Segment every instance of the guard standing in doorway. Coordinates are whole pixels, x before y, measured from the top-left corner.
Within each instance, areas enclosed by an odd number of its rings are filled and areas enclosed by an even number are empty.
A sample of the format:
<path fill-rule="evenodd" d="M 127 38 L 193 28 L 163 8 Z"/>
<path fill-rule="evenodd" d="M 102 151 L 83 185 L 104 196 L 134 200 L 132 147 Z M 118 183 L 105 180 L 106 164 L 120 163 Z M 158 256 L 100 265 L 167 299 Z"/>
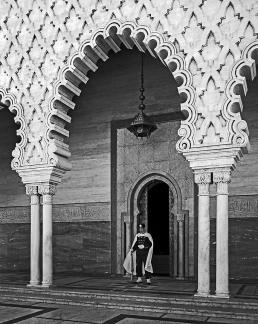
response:
<path fill-rule="evenodd" d="M 132 272 L 131 267 L 131 263 L 134 259 L 134 275 L 136 270 L 137 279 L 136 283 L 141 283 L 143 274 L 144 274 L 147 281 L 147 284 L 151 284 L 151 275 L 153 272 L 152 264 L 151 263 L 153 251 L 153 240 L 151 235 L 145 231 L 145 224 L 141 223 L 138 227 L 138 232 L 135 237 L 130 250 L 126 257 L 123 265 L 127 272 L 130 273 Z M 131 259 L 131 253 L 134 256 Z M 135 266 L 136 263 L 136 268 Z"/>

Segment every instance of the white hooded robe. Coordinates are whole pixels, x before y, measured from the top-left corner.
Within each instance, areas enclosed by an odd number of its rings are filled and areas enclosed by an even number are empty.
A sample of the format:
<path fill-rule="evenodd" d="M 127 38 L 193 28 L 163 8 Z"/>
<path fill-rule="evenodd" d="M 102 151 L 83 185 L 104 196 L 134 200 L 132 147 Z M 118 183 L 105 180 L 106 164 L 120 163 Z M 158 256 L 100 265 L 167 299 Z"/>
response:
<path fill-rule="evenodd" d="M 149 238 L 149 239 L 152 244 L 152 245 L 149 249 L 147 257 L 145 266 L 143 269 L 143 275 L 145 272 L 145 270 L 151 273 L 153 273 L 153 269 L 151 261 L 152 260 L 153 250 L 153 241 L 152 236 L 148 233 L 137 233 L 132 244 L 131 248 L 126 257 L 124 261 L 123 266 L 125 269 L 127 273 L 132 274 L 132 266 L 131 262 L 133 258 L 133 274 L 136 275 L 136 251 L 133 252 L 133 255 L 131 259 L 131 251 L 133 247 L 137 240 L 137 237 L 140 235 L 144 235 Z"/>

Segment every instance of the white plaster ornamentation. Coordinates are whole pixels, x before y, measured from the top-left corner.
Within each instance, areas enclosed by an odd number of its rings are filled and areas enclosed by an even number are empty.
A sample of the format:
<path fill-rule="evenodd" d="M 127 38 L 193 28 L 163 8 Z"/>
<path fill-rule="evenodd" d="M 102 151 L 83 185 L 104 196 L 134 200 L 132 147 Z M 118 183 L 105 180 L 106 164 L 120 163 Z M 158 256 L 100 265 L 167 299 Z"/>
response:
<path fill-rule="evenodd" d="M 247 91 L 246 77 L 255 77 L 255 59 L 257 62 L 258 5 L 256 0 L 241 1 L 237 0 L 176 0 L 172 1 L 160 0 L 157 7 L 155 0 L 92 0 L 88 1 L 80 0 L 32 0 L 24 1 L 2 0 L 0 6 L 0 87 L 1 101 L 9 101 L 9 109 L 16 112 L 15 120 L 20 126 L 17 133 L 21 138 L 13 152 L 12 167 L 17 170 L 25 183 L 31 183 L 30 171 L 38 182 L 61 182 L 62 174 L 71 168 L 68 159 L 70 155 L 69 148 L 66 143 L 69 136 L 67 125 L 72 121 L 66 112 L 74 107 L 73 97 L 80 95 L 79 84 L 88 81 L 88 71 L 97 71 L 99 60 L 106 61 L 110 50 L 117 52 L 123 43 L 128 49 L 135 45 L 142 51 L 149 51 L 153 56 L 158 58 L 168 67 L 179 84 L 178 90 L 184 101 L 180 108 L 189 116 L 181 124 L 177 148 L 188 160 L 188 153 L 213 150 L 215 155 L 220 151 L 231 150 L 231 160 L 243 149 L 248 147 L 248 131 L 246 122 L 241 119 L 242 101 L 237 92 L 242 87 L 245 95 Z M 202 167 L 203 159 L 198 167 Z"/>
<path fill-rule="evenodd" d="M 194 175 L 194 180 L 196 184 L 198 184 L 199 191 L 199 195 L 205 195 L 209 196 L 209 187 L 211 183 L 211 172 L 206 170 L 195 170 Z"/>
<path fill-rule="evenodd" d="M 51 196 L 55 195 L 56 190 L 56 186 L 52 184 L 42 184 L 38 186 L 38 193 L 44 196 L 45 195 Z"/>
<path fill-rule="evenodd" d="M 37 195 L 38 195 L 38 189 L 37 185 L 28 185 L 24 186 L 26 187 L 26 194 L 30 196 Z"/>

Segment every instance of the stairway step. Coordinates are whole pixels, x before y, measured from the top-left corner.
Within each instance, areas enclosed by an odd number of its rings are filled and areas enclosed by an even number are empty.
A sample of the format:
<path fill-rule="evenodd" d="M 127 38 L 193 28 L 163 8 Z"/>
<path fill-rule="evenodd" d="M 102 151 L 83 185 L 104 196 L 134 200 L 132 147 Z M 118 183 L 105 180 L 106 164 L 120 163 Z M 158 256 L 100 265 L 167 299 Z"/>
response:
<path fill-rule="evenodd" d="M 128 294 L 121 294 L 106 292 L 98 293 L 90 291 L 71 291 L 56 289 L 51 289 L 37 288 L 37 289 L 14 287 L 0 287 L 1 291 L 0 300 L 4 301 L 5 299 L 19 301 L 31 301 L 36 303 L 61 304 L 87 306 L 102 307 L 114 309 L 165 313 L 178 315 L 207 316 L 227 319 L 250 320 L 258 321 L 258 303 L 254 301 L 250 302 L 228 299 L 230 300 L 220 300 L 212 298 L 176 297 L 163 297 L 143 296 Z"/>

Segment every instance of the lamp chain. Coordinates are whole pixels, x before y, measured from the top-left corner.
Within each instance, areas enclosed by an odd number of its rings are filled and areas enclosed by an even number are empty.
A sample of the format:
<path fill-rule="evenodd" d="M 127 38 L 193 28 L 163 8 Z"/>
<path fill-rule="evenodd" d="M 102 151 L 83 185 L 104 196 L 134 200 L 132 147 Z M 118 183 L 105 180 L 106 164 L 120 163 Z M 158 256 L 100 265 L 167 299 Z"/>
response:
<path fill-rule="evenodd" d="M 145 108 L 144 99 L 145 99 L 144 92 L 145 88 L 144 90 L 144 82 L 143 65 L 143 57 L 144 53 L 141 53 L 141 86 L 140 90 L 141 94 L 140 94 L 139 98 L 141 102 L 139 106 L 139 108 L 142 112 Z"/>

